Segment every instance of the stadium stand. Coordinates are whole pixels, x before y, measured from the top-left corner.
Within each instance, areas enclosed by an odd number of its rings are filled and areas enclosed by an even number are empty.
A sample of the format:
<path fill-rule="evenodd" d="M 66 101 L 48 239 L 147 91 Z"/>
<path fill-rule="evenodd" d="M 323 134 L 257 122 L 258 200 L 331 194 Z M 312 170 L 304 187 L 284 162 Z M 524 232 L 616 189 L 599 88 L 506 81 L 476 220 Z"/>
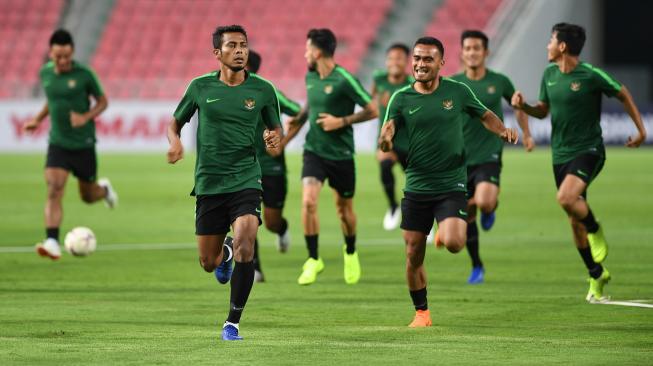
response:
<path fill-rule="evenodd" d="M 263 55 L 264 61 L 260 72 L 292 96 L 303 96 L 303 79 L 306 67 L 303 57 L 306 31 L 314 27 L 329 27 L 334 29 L 339 39 L 337 58 L 340 64 L 353 72 L 358 71 L 362 59 L 392 5 L 392 0 L 360 0 L 355 2 L 344 0 L 330 0 L 310 3 L 302 0 L 284 0 L 282 4 L 265 0 L 255 0 L 248 2 L 236 2 L 225 0 L 174 1 L 170 0 L 118 0 L 111 15 L 92 61 L 92 65 L 101 77 L 109 95 L 115 98 L 137 98 L 176 99 L 182 94 L 189 79 L 215 69 L 215 62 L 212 58 L 211 34 L 216 24 L 237 23 L 244 25 L 249 34 L 251 47 Z"/>
<path fill-rule="evenodd" d="M 478 29 L 483 30 L 487 26 L 489 21 L 501 4 L 503 0 L 487 0 L 483 1 L 467 0 L 445 0 L 442 5 L 434 10 L 432 20 L 426 29 L 425 34 L 434 36 L 442 41 L 445 47 L 445 55 L 446 63 L 442 70 L 442 75 L 448 76 L 460 71 L 460 36 L 462 31 L 466 29 Z"/>
<path fill-rule="evenodd" d="M 0 0 L 0 70 L 0 98 L 6 98 L 10 97 L 21 98 L 30 96 L 37 81 L 39 68 L 43 65 L 48 48 L 48 40 L 57 23 L 64 4 L 64 0 L 36 0 L 22 1 Z"/>

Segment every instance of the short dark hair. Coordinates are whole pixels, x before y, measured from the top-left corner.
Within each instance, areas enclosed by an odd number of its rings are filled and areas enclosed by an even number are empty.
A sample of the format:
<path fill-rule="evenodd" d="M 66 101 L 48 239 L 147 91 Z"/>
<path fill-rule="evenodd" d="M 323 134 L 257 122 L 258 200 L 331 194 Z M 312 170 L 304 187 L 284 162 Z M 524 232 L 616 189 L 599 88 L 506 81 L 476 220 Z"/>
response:
<path fill-rule="evenodd" d="M 462 32 L 461 37 L 461 46 L 466 38 L 474 38 L 481 39 L 484 49 L 488 50 L 489 40 L 487 36 L 484 32 L 483 32 L 479 30 L 466 30 Z"/>
<path fill-rule="evenodd" d="M 310 29 L 307 35 L 307 39 L 311 39 L 311 44 L 315 46 L 321 50 L 325 56 L 330 57 L 334 55 L 337 45 L 337 41 L 335 35 L 330 29 L 326 28 L 319 29 Z"/>
<path fill-rule="evenodd" d="M 441 41 L 436 38 L 428 36 L 424 36 L 420 38 L 415 42 L 414 47 L 421 44 L 422 45 L 432 45 L 436 47 L 439 51 L 441 55 L 441 57 L 444 57 L 444 47 Z"/>
<path fill-rule="evenodd" d="M 217 49 L 221 48 L 222 44 L 222 35 L 225 33 L 240 33 L 244 35 L 247 40 L 247 34 L 244 28 L 240 25 L 229 25 L 227 26 L 218 26 L 212 35 L 213 48 Z"/>
<path fill-rule="evenodd" d="M 72 36 L 67 30 L 63 29 L 58 29 L 53 32 L 53 33 L 50 38 L 49 43 L 50 46 L 57 45 L 70 45 L 74 48 L 74 44 Z"/>
<path fill-rule="evenodd" d="M 257 73 L 260 67 L 261 63 L 261 55 L 256 52 L 250 49 L 247 64 L 247 66 L 250 72 Z"/>
<path fill-rule="evenodd" d="M 386 51 L 386 53 L 396 49 L 397 50 L 403 51 L 407 56 L 410 54 L 410 50 L 408 46 L 406 44 L 402 43 L 393 43 L 395 44 L 390 45 Z"/>
<path fill-rule="evenodd" d="M 552 33 L 555 31 L 558 42 L 564 42 L 567 46 L 568 53 L 573 56 L 577 56 L 580 55 L 586 39 L 585 29 L 581 26 L 567 23 L 557 23 L 552 28 Z"/>

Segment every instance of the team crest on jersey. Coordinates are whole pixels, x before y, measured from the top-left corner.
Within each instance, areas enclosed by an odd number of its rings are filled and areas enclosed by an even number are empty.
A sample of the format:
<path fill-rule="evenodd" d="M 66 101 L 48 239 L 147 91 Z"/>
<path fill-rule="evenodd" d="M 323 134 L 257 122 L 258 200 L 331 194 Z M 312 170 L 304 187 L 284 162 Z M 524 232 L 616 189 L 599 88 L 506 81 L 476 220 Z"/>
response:
<path fill-rule="evenodd" d="M 446 110 L 450 110 L 454 107 L 453 100 L 444 100 L 442 104 L 444 109 Z"/>
<path fill-rule="evenodd" d="M 575 92 L 580 90 L 581 86 L 581 83 L 579 82 L 571 82 L 570 87 L 571 90 Z"/>
<path fill-rule="evenodd" d="M 495 94 L 496 92 L 496 87 L 494 85 L 490 85 L 489 87 L 488 85 L 487 92 L 489 94 Z"/>
<path fill-rule="evenodd" d="M 324 88 L 325 95 L 326 94 L 331 94 L 333 91 L 333 86 L 331 85 L 326 85 Z"/>
<path fill-rule="evenodd" d="M 76 84 L 76 80 L 74 79 L 69 79 L 68 82 L 68 87 L 72 89 L 73 88 L 75 88 Z"/>
<path fill-rule="evenodd" d="M 247 99 L 244 101 L 245 107 L 245 108 L 249 110 L 253 110 L 255 107 L 255 100 L 250 98 L 251 99 Z"/>

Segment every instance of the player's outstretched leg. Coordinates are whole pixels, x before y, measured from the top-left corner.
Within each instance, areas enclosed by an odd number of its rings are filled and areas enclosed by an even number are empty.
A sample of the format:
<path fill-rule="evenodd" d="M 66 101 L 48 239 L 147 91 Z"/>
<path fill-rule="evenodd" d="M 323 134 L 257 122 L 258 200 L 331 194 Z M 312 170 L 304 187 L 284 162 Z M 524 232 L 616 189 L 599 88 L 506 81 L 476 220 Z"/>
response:
<path fill-rule="evenodd" d="M 355 284 L 359 282 L 361 274 L 361 270 L 359 258 L 356 248 L 356 216 L 353 209 L 353 198 L 343 198 L 339 193 L 335 192 L 335 197 L 338 216 L 341 222 L 341 226 L 343 233 L 345 244 L 343 247 L 344 267 L 344 279 L 347 284 Z"/>
<path fill-rule="evenodd" d="M 409 293 L 416 312 L 413 320 L 408 326 L 412 328 L 423 327 L 428 327 L 432 325 L 427 298 L 427 284 L 426 273 L 423 264 L 425 255 L 426 241 L 426 234 L 418 231 L 412 231 L 404 230 L 403 235 L 406 246 L 406 277 L 409 289 Z"/>
<path fill-rule="evenodd" d="M 264 208 L 264 220 L 266 228 L 277 235 L 277 248 L 279 252 L 284 253 L 288 251 L 290 244 L 290 233 L 288 229 L 288 222 L 282 215 L 283 209 L 267 207 Z"/>
<path fill-rule="evenodd" d="M 262 270 L 260 261 L 259 256 L 259 244 L 258 239 L 255 240 L 254 249 L 254 255 L 253 259 L 255 271 L 254 282 L 264 282 L 265 280 Z"/>
<path fill-rule="evenodd" d="M 239 335 L 239 325 L 240 319 L 253 285 L 254 279 L 254 264 L 253 260 L 254 252 L 254 247 L 259 221 L 258 217 L 249 214 L 238 217 L 232 224 L 234 233 L 233 247 L 235 263 L 231 280 L 230 309 L 229 314 L 223 327 L 222 336 L 222 340 L 243 340 Z"/>
<path fill-rule="evenodd" d="M 324 263 L 318 255 L 318 244 L 319 222 L 317 208 L 319 194 L 323 183 L 314 177 L 303 177 L 303 184 L 302 219 L 303 222 L 306 244 L 309 256 L 302 268 L 302 272 L 298 280 L 298 285 L 309 285 L 315 282 L 318 274 L 324 270 Z"/>
<path fill-rule="evenodd" d="M 47 198 L 44 211 L 46 231 L 46 238 L 42 243 L 38 243 L 35 248 L 38 254 L 43 257 L 47 257 L 53 260 L 59 259 L 61 255 L 61 249 L 59 243 L 59 229 L 63 215 L 62 201 L 66 183 L 69 173 L 66 169 L 49 167 L 45 169 L 45 176 L 47 188 Z"/>
<path fill-rule="evenodd" d="M 484 279 L 484 269 L 483 264 L 480 258 L 479 251 L 479 243 L 478 228 L 475 220 L 468 223 L 467 230 L 467 239 L 466 244 L 467 250 L 472 262 L 472 270 L 470 275 L 468 279 L 468 284 L 478 284 L 483 283 Z"/>
<path fill-rule="evenodd" d="M 381 180 L 384 190 L 384 192 L 388 200 L 389 208 L 384 217 L 383 224 L 385 230 L 394 230 L 399 226 L 401 217 L 401 210 L 399 209 L 395 194 L 395 178 L 392 171 L 395 162 L 392 158 L 386 157 L 380 161 Z"/>
<path fill-rule="evenodd" d="M 493 179 L 493 183 L 489 182 L 480 182 L 476 187 L 474 195 L 474 200 L 476 205 L 480 211 L 481 215 L 480 214 L 481 227 L 486 231 L 490 230 L 494 224 L 496 219 L 496 209 L 498 206 L 498 196 L 499 192 L 498 177 L 491 176 L 490 179 Z"/>
<path fill-rule="evenodd" d="M 590 286 L 586 298 L 587 302 L 593 302 L 606 300 L 607 298 L 604 294 L 603 288 L 609 281 L 611 277 L 609 273 L 603 265 L 594 261 L 587 239 L 587 232 L 583 224 L 576 219 L 570 217 L 570 220 L 576 246 L 579 253 L 588 270 Z"/>

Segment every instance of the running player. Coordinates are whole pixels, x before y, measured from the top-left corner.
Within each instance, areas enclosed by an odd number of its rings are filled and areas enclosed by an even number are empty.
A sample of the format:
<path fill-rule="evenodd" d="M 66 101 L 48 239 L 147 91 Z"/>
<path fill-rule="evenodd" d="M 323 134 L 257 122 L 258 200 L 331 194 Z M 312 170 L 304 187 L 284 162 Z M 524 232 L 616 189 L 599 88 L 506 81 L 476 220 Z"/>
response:
<path fill-rule="evenodd" d="M 397 43 L 390 46 L 386 53 L 386 70 L 375 72 L 371 94 L 377 104 L 380 118 L 379 132 L 390 96 L 397 90 L 414 82 L 412 76 L 406 73 L 410 50 L 405 44 Z M 407 136 L 404 130 L 400 130 L 395 137 L 395 141 L 392 151 L 384 152 L 379 149 L 377 153 L 377 159 L 380 163 L 381 181 L 389 203 L 389 208 L 384 217 L 383 226 L 385 230 L 394 230 L 399 226 L 401 214 L 395 196 L 395 179 L 392 170 L 397 161 L 405 171 L 407 164 Z"/>
<path fill-rule="evenodd" d="M 194 78 L 188 86 L 175 112 L 167 132 L 170 143 L 168 162 L 173 164 L 183 158 L 183 147 L 179 136 L 182 128 L 198 111 L 197 146 L 197 156 L 195 168 L 195 184 L 191 195 L 196 195 L 196 231 L 200 264 L 205 271 L 214 272 L 220 284 L 231 280 L 230 311 L 222 330 L 222 340 L 239 340 L 239 322 L 253 284 L 254 276 L 253 251 L 258 227 L 261 223 L 260 215 L 261 191 L 261 170 L 256 158 L 255 143 L 256 138 L 264 138 L 267 148 L 279 155 L 280 135 L 279 106 L 273 84 L 245 70 L 248 56 L 247 34 L 240 25 L 217 27 L 213 35 L 213 52 L 220 65 L 220 70 Z M 231 227 L 234 232 L 232 243 L 225 241 L 227 254 L 223 256 L 223 243 Z M 262 137 L 256 135 L 258 123 L 264 123 L 267 127 Z M 235 261 L 232 274 L 231 262 L 232 257 Z"/>
<path fill-rule="evenodd" d="M 466 174 L 463 128 L 467 116 L 478 117 L 481 124 L 507 142 L 516 143 L 518 136 L 516 130 L 506 128 L 498 117 L 481 103 L 466 85 L 448 78 L 439 77 L 439 70 L 444 64 L 444 48 L 440 41 L 432 37 L 422 37 L 416 41 L 413 51 L 413 72 L 416 82 L 395 92 L 389 102 L 379 142 L 382 151 L 390 151 L 393 146 L 393 140 L 396 130 L 406 129 L 408 136 L 408 165 L 406 171 L 405 197 L 402 201 L 402 221 L 401 226 L 406 246 L 406 273 L 409 290 L 416 312 L 415 318 L 409 327 L 426 327 L 432 324 L 427 302 L 426 273 L 423 265 L 427 235 L 433 225 L 434 217 L 438 224 L 438 236 L 441 243 L 452 253 L 459 252 L 465 246 L 467 225 Z"/>
<path fill-rule="evenodd" d="M 277 247 L 280 252 L 286 253 L 290 244 L 290 237 L 288 227 L 288 222 L 282 215 L 287 193 L 287 181 L 285 157 L 282 149 L 280 155 L 273 156 L 268 151 L 262 138 L 255 139 L 257 156 L 261 167 L 263 192 L 262 199 L 264 207 L 263 214 L 266 228 L 277 235 Z M 280 106 L 281 113 L 294 117 L 300 112 L 301 106 L 288 98 L 277 89 L 277 96 Z M 251 73 L 257 73 L 261 64 L 261 55 L 250 49 L 247 64 L 247 70 Z M 258 239 L 256 239 L 254 250 L 255 282 L 265 282 L 259 258 Z M 262 137 L 266 126 L 262 123 L 259 123 L 256 137 Z"/>
<path fill-rule="evenodd" d="M 85 203 L 93 203 L 103 199 L 109 208 L 114 208 L 118 202 L 118 197 L 108 179 L 97 179 L 97 170 L 95 120 L 107 107 L 108 100 L 94 71 L 73 59 L 74 43 L 71 35 L 67 30 L 60 29 L 51 34 L 49 56 L 51 60 L 40 69 L 40 80 L 45 92 L 47 102 L 38 114 L 23 126 L 28 133 L 35 130 L 49 114 L 50 122 L 49 142 L 45 167 L 45 177 L 47 188 L 47 197 L 45 209 L 46 240 L 36 245 L 36 250 L 39 255 L 55 260 L 60 258 L 59 232 L 63 214 L 62 201 L 68 176 L 71 172 L 77 177 L 80 196 Z M 95 101 L 92 107 L 90 101 L 91 97 Z"/>
<path fill-rule="evenodd" d="M 284 145 L 294 137 L 306 120 L 310 120 L 310 126 L 304 147 L 302 177 L 303 189 L 302 218 L 306 243 L 309 254 L 298 281 L 299 285 L 308 285 L 315 282 L 318 274 L 324 269 L 324 262 L 318 255 L 318 242 L 319 224 L 317 208 L 319 194 L 326 179 L 334 191 L 337 210 L 344 237 L 344 279 L 347 284 L 355 284 L 359 281 L 361 272 L 358 254 L 356 250 L 356 216 L 353 209 L 353 198 L 355 190 L 354 140 L 352 124 L 366 121 L 377 117 L 376 108 L 369 95 L 356 78 L 343 68 L 335 63 L 333 56 L 336 48 L 336 37 L 330 29 L 311 29 L 307 36 L 305 57 L 310 71 L 306 74 L 307 107 L 290 122 Z M 364 107 L 361 111 L 354 113 L 355 104 Z"/>
<path fill-rule="evenodd" d="M 551 138 L 554 176 L 557 188 L 557 201 L 569 217 L 576 246 L 589 272 L 589 290 L 585 300 L 592 302 L 604 300 L 604 286 L 610 279 L 610 274 L 602 264 L 608 253 L 607 243 L 602 229 L 587 202 L 587 188 L 600 172 L 606 159 L 600 123 L 602 94 L 616 98 L 622 102 L 638 131 L 637 136 L 629 138 L 625 146 L 635 148 L 645 141 L 646 132 L 639 112 L 628 89 L 600 69 L 578 59 L 586 38 L 584 27 L 572 24 L 560 23 L 553 26 L 550 40 L 547 47 L 550 64 L 544 71 L 540 87 L 539 102 L 535 105 L 527 104 L 523 95 L 518 91 L 513 95 L 512 104 L 534 117 L 543 119 L 551 112 L 552 133 Z"/>
<path fill-rule="evenodd" d="M 479 253 L 478 228 L 476 222 L 477 207 L 481 214 L 481 227 L 486 231 L 491 228 L 495 220 L 495 213 L 498 203 L 503 144 L 501 139 L 483 127 L 477 118 L 468 118 L 464 126 L 465 148 L 465 156 L 467 167 L 468 226 L 466 247 L 472 262 L 472 270 L 468 280 L 468 284 L 478 284 L 484 281 L 484 268 Z M 463 72 L 452 76 L 452 79 L 466 84 L 483 104 L 503 120 L 502 98 L 510 103 L 515 89 L 509 78 L 486 67 L 486 60 L 489 54 L 488 45 L 488 38 L 483 32 L 476 30 L 467 30 L 462 33 L 461 37 Z M 515 116 L 522 131 L 522 141 L 526 150 L 530 152 L 534 147 L 534 141 L 530 134 L 527 115 L 520 110 L 515 109 Z"/>

